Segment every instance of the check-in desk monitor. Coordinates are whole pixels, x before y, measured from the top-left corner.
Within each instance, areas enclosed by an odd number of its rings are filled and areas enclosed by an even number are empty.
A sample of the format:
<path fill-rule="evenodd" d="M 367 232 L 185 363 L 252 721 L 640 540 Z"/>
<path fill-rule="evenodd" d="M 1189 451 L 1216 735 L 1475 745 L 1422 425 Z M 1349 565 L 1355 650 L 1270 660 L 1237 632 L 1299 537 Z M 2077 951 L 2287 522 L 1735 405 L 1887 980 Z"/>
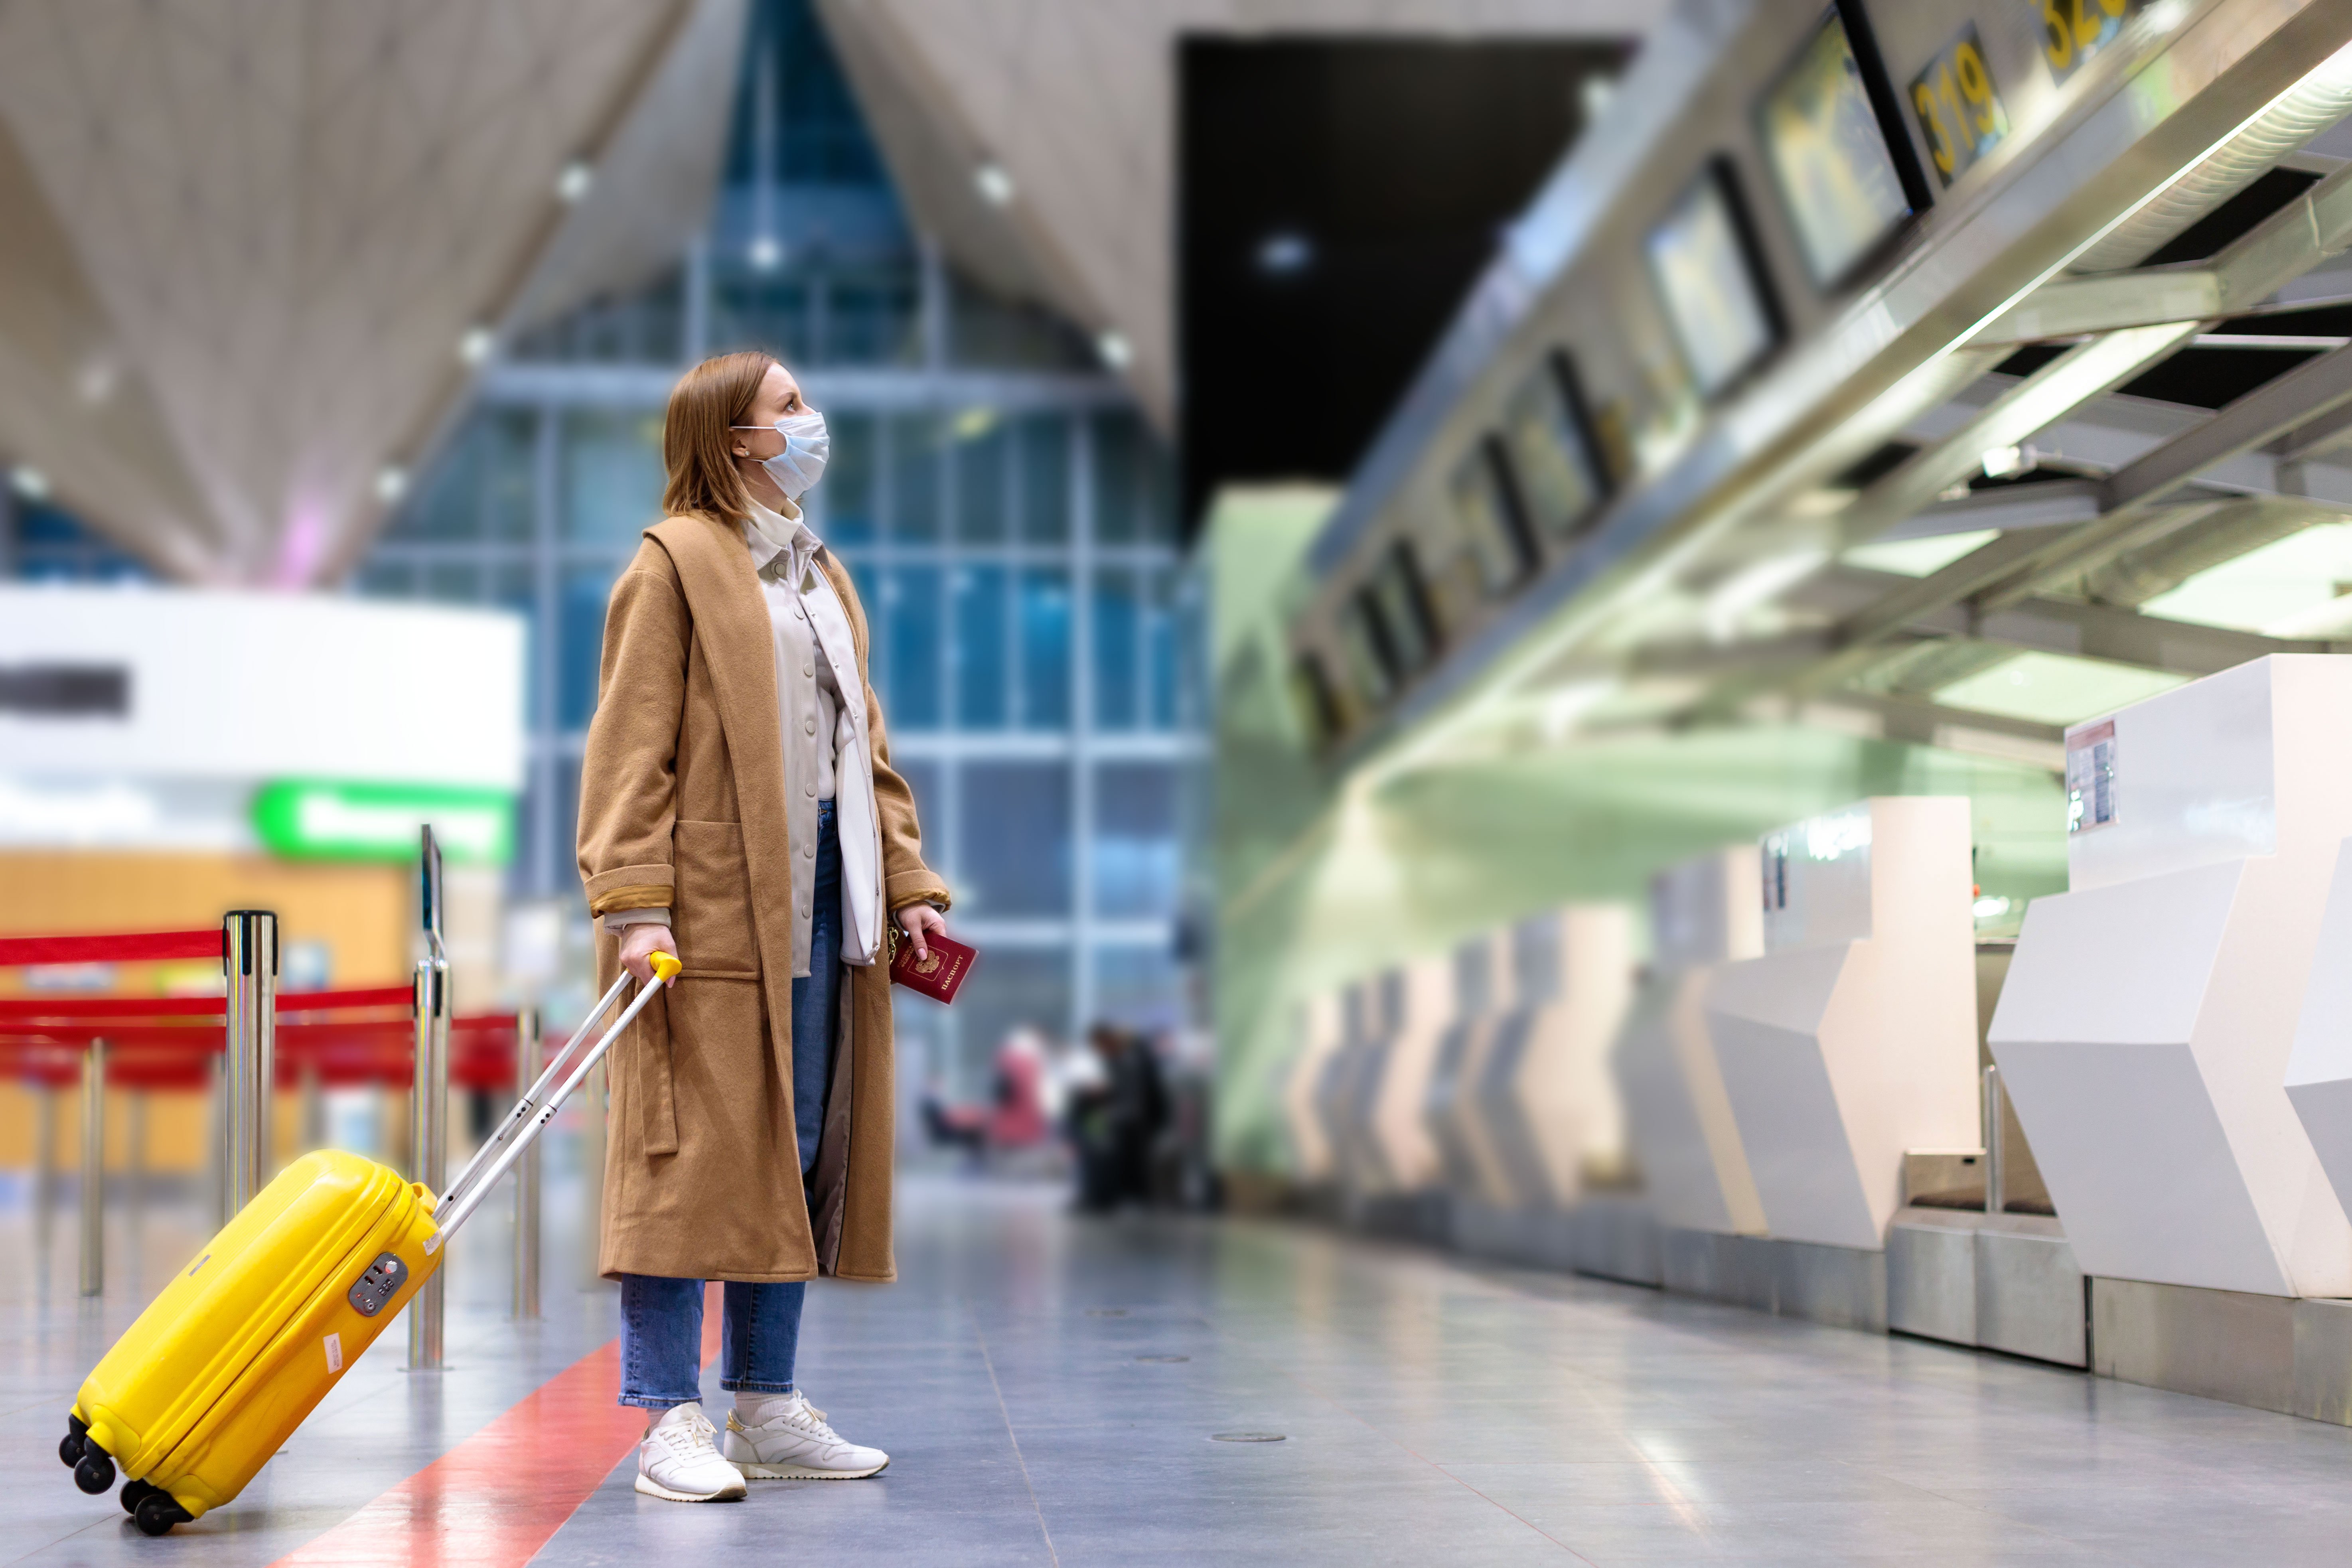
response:
<path fill-rule="evenodd" d="M 2328 919 L 2331 882 L 2352 826 L 2352 660 L 2325 656 L 2273 656 L 2203 679 L 2067 732 L 2069 891 L 2034 900 L 2024 921 L 1988 1040 L 2078 1262 L 2091 1275 L 2282 1296 L 2352 1295 L 2352 1231 L 2313 1137 L 2342 1163 L 2323 1081 L 2344 1076 L 2344 1019 L 2319 1016 L 2341 993 L 2352 948 Z"/>
<path fill-rule="evenodd" d="M 1669 1227 L 1727 1234 L 1762 1234 L 1763 1210 L 1738 1133 L 1705 1014 L 1706 993 L 1722 964 L 1759 957 L 1764 950 L 1759 852 L 1745 844 L 1685 862 L 1652 879 L 1652 956 L 1612 1058 L 1625 1106 L 1628 1136 L 1652 1210 Z"/>
<path fill-rule="evenodd" d="M 1491 1186 L 1472 1131 L 1474 1092 L 1498 1021 L 1515 998 L 1510 973 L 1508 931 L 1475 938 L 1459 946 L 1454 956 L 1455 1016 L 1437 1039 L 1423 1107 L 1423 1124 L 1436 1156 L 1440 1182 L 1454 1194 L 1494 1201 L 1500 1177 Z"/>
<path fill-rule="evenodd" d="M 1421 1116 L 1440 1041 L 1456 1012 L 1454 963 L 1449 956 L 1418 960 L 1391 970 L 1382 979 L 1391 991 L 1388 1030 L 1359 1074 L 1354 1088 L 1351 1142 L 1359 1155 L 1350 1171 L 1350 1182 L 1365 1192 L 1395 1194 L 1419 1191 L 1434 1184 L 1439 1175 L 1438 1155 Z"/>
<path fill-rule="evenodd" d="M 1497 1022 L 1477 1083 L 1471 1134 L 1489 1170 L 1496 1201 L 1516 1207 L 1564 1207 L 1578 1200 L 1590 1176 L 1622 1171 L 1624 1154 L 1622 1105 L 1609 1067 L 1610 1049 L 1631 1000 L 1633 962 L 1632 915 L 1623 905 L 1573 905 L 1522 923 L 1514 933 L 1519 1004 Z"/>
<path fill-rule="evenodd" d="M 1764 954 L 1721 967 L 1707 992 L 1705 1011 L 1732 1112 L 1770 1237 L 1861 1249 L 1879 1249 L 1899 1199 L 1906 1150 L 1976 1147 L 1979 1133 L 1970 822 L 1965 797 L 1875 797 L 1765 836 L 1759 862 Z"/>
<path fill-rule="evenodd" d="M 1298 1005 L 1294 1015 L 1295 1044 L 1283 1087 L 1282 1101 L 1291 1148 L 1294 1177 L 1304 1183 L 1330 1181 L 1336 1173 L 1330 1142 L 1318 1101 L 1327 1068 L 1344 1043 L 1344 1012 L 1341 993 L 1333 991 L 1315 994 Z"/>

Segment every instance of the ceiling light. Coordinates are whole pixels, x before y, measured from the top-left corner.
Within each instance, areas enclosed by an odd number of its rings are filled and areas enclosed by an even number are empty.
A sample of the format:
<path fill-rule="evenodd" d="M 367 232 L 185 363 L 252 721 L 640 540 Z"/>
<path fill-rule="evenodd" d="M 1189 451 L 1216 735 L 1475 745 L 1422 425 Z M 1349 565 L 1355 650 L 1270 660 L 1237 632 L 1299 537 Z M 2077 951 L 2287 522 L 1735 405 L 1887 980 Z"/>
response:
<path fill-rule="evenodd" d="M 1612 77 L 1596 74 L 1586 77 L 1580 85 L 1579 92 L 1582 116 L 1587 126 L 1601 119 L 1613 101 L 1617 84 Z"/>
<path fill-rule="evenodd" d="M 12 489 L 24 499 L 37 502 L 47 500 L 51 492 L 48 479 L 40 470 L 28 465 L 20 464 L 12 468 L 8 477 Z"/>
<path fill-rule="evenodd" d="M 76 376 L 77 392 L 84 403 L 94 406 L 103 405 L 110 399 L 118 383 L 118 370 L 112 358 L 100 353 L 85 362 Z"/>
<path fill-rule="evenodd" d="M 1314 263 L 1315 250 L 1311 238 L 1297 230 L 1279 230 L 1264 237 L 1256 248 L 1255 258 L 1257 270 L 1265 276 L 1281 278 L 1293 277 L 1307 271 Z"/>
<path fill-rule="evenodd" d="M 2010 478 L 2024 472 L 2035 466 L 2038 455 L 2031 444 L 1998 446 L 1985 450 L 1981 456 L 1981 469 L 1988 479 L 1996 479 Z"/>
<path fill-rule="evenodd" d="M 748 258 L 754 268 L 763 271 L 772 270 L 780 265 L 782 259 L 782 247 L 773 236 L 761 235 L 752 239 L 748 248 Z"/>
<path fill-rule="evenodd" d="M 979 164 L 973 174 L 974 188 L 982 200 L 994 207 L 1006 207 L 1013 201 L 1015 187 L 1011 175 L 1001 164 L 992 160 Z"/>
<path fill-rule="evenodd" d="M 585 160 L 575 159 L 564 163 L 557 177 L 554 189 L 560 200 L 568 205 L 576 204 L 587 195 L 593 183 L 593 169 Z"/>
<path fill-rule="evenodd" d="M 1121 333 L 1114 330 L 1107 330 L 1098 333 L 1095 341 L 1097 353 L 1106 365 L 1115 371 L 1125 371 L 1132 362 L 1132 350 L 1128 339 Z"/>
<path fill-rule="evenodd" d="M 489 358 L 495 345 L 494 336 L 488 328 L 478 325 L 468 329 L 462 336 L 458 345 L 459 357 L 468 365 L 478 366 Z"/>
<path fill-rule="evenodd" d="M 374 482 L 374 493 L 379 501 L 387 506 L 397 503 L 407 491 L 409 481 L 407 471 L 398 465 L 386 465 L 378 471 Z"/>

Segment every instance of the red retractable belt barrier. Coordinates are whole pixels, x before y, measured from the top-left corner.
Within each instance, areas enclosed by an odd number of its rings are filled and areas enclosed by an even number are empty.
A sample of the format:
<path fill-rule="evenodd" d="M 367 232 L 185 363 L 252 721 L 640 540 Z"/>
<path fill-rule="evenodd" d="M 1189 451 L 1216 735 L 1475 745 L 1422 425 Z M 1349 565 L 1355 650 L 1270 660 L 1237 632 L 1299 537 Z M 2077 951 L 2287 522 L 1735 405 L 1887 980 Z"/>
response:
<path fill-rule="evenodd" d="M 51 1021 L 75 1023 L 94 1019 L 135 1018 L 222 1019 L 226 1012 L 225 999 L 218 996 L 157 997 L 81 997 L 62 994 L 38 996 L 0 998 L 0 1023 Z M 408 1009 L 412 1004 L 412 991 L 406 986 L 278 994 L 277 1013 L 281 1019 L 312 1013 L 386 1008 Z"/>
<path fill-rule="evenodd" d="M 0 938 L 0 966 L 44 965 L 92 963 L 161 961 L 222 957 L 224 936 L 220 927 L 202 931 Z"/>

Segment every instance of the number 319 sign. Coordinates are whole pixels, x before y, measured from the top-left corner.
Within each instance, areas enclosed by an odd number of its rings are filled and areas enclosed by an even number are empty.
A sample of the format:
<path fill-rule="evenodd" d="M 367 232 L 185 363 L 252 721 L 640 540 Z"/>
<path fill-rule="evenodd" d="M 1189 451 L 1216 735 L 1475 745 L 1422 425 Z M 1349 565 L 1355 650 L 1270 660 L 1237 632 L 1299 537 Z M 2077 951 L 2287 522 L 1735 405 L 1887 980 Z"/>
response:
<path fill-rule="evenodd" d="M 1976 28 L 1971 25 L 1947 45 L 1911 82 L 1909 96 L 1941 183 L 1947 187 L 2001 141 L 2010 131 L 2006 114 L 1985 63 Z"/>

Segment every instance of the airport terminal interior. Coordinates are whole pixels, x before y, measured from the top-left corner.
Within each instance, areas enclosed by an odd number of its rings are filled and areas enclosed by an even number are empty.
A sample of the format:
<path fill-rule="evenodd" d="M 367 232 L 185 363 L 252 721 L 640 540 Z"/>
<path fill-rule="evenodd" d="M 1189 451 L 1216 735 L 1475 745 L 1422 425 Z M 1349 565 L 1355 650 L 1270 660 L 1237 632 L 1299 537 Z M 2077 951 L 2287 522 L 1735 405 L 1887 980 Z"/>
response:
<path fill-rule="evenodd" d="M 2334 1563 L 2352 1533 L 2352 7 L 2323 0 L 589 0 L 570 4 L 217 0 L 21 0 L 0 7 L 0 1563 L 628 1563 L 737 1552 L 872 1563 Z"/>

